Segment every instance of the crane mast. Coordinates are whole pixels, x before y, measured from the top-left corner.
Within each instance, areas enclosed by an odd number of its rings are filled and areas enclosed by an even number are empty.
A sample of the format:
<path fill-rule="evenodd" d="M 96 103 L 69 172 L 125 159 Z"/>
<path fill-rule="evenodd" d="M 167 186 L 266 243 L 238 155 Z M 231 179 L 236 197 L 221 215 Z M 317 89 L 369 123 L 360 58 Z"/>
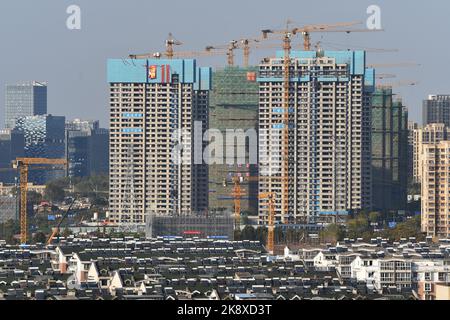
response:
<path fill-rule="evenodd" d="M 283 105 L 284 105 L 283 120 L 282 159 L 282 213 L 286 223 L 290 222 L 289 221 L 288 217 L 289 207 L 289 197 L 288 193 L 289 187 L 289 127 L 289 111 L 290 89 L 290 70 L 291 60 L 290 56 L 291 50 L 291 33 L 287 31 L 285 35 L 283 40 L 284 58 L 284 77 L 283 90 L 284 94 Z"/>
<path fill-rule="evenodd" d="M 28 181 L 28 173 L 31 165 L 62 165 L 66 167 L 67 163 L 66 159 L 57 159 L 35 158 L 17 158 L 13 163 L 13 168 L 18 169 L 20 174 L 20 232 L 21 244 L 26 244 L 28 239 L 28 232 L 27 209 L 27 203 Z"/>

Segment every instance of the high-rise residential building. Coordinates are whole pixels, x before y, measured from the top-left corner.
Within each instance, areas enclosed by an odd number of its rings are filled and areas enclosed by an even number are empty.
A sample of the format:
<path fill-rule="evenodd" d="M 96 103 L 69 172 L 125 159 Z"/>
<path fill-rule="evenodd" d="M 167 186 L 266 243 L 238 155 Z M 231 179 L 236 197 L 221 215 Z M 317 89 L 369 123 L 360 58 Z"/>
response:
<path fill-rule="evenodd" d="M 15 178 L 17 178 L 17 172 L 14 170 L 12 170 L 12 161 L 19 157 L 23 157 L 25 148 L 25 141 L 23 133 L 17 130 L 13 129 L 6 129 L 4 130 L 0 130 L 0 168 L 2 169 L 0 172 L 0 182 L 8 184 L 15 183 Z"/>
<path fill-rule="evenodd" d="M 40 158 L 65 159 L 65 116 L 41 115 L 18 118 L 16 128 L 23 133 L 25 138 L 25 157 Z M 49 181 L 66 176 L 66 170 L 53 170 L 34 170 L 29 173 L 29 181 L 38 184 L 44 184 Z"/>
<path fill-rule="evenodd" d="M 258 124 L 258 115 L 259 87 L 256 79 L 257 67 L 224 67 L 226 68 L 214 71 L 212 77 L 212 90 L 210 94 L 209 128 L 220 130 L 225 138 L 227 130 L 257 130 Z M 240 139 L 236 139 L 236 148 L 245 148 L 247 153 L 245 159 L 236 159 L 233 164 L 213 164 L 209 166 L 209 209 L 226 208 L 233 206 L 232 195 L 234 186 L 232 182 L 233 176 L 242 177 L 241 212 L 249 212 L 256 215 L 258 210 L 258 184 L 257 179 L 245 182 L 247 176 L 258 177 L 257 163 L 250 163 L 248 152 L 250 140 L 245 142 Z M 246 144 L 241 146 L 242 141 Z"/>
<path fill-rule="evenodd" d="M 95 175 L 105 175 L 109 174 L 109 129 L 100 128 L 99 121 L 83 121 L 75 118 L 75 120 L 66 122 L 66 153 L 68 164 L 68 177 L 85 177 Z"/>
<path fill-rule="evenodd" d="M 450 126 L 450 95 L 429 95 L 428 99 L 423 101 L 423 108 L 422 113 L 423 111 L 422 117 L 424 126 L 428 124 L 435 123 L 443 123 L 447 126 Z"/>
<path fill-rule="evenodd" d="M 407 173 L 408 181 L 408 186 L 413 184 L 414 182 L 414 134 L 415 130 L 419 128 L 418 124 L 417 123 L 412 121 L 408 121 L 408 169 Z"/>
<path fill-rule="evenodd" d="M 407 191 L 408 141 L 408 113 L 401 100 L 394 101 L 392 87 L 378 87 L 372 97 L 372 176 L 373 208 L 377 210 L 381 210 L 385 212 L 392 210 L 405 210 L 407 203 Z"/>
<path fill-rule="evenodd" d="M 450 236 L 450 197 L 448 196 L 450 192 L 450 184 L 447 182 L 450 181 L 450 141 L 442 141 L 432 144 L 427 144 L 424 149 L 423 173 L 421 190 L 422 202 L 422 232 L 424 232 L 429 236 L 448 239 Z"/>
<path fill-rule="evenodd" d="M 6 86 L 5 122 L 5 129 L 12 129 L 15 127 L 17 119 L 28 116 L 43 115 L 47 113 L 47 83 L 35 82 L 31 82 L 20 84 L 12 84 Z"/>
<path fill-rule="evenodd" d="M 211 88 L 211 68 L 198 68 L 194 59 L 180 59 L 166 60 L 162 59 L 136 60 L 110 59 L 108 63 L 108 81 L 110 85 L 110 221 L 121 224 L 144 224 L 146 215 L 187 215 L 206 211 L 208 206 L 208 168 L 202 158 L 202 148 L 206 146 L 206 142 L 202 143 L 202 137 L 208 126 L 208 114 L 209 92 Z M 201 142 L 194 144 L 195 139 Z"/>
<path fill-rule="evenodd" d="M 260 174 L 259 189 L 260 193 L 271 193 L 275 195 L 275 211 L 277 221 L 288 221 L 292 223 L 315 223 L 321 216 L 346 214 L 350 211 L 371 208 L 372 204 L 371 159 L 371 108 L 370 99 L 375 83 L 374 69 L 366 69 L 366 56 L 364 51 L 302 51 L 291 53 L 289 103 L 289 123 L 284 123 L 285 104 L 283 94 L 284 54 L 280 51 L 275 58 L 265 59 L 259 66 L 258 81 L 260 85 L 259 120 L 259 168 Z M 282 130 L 288 124 L 289 155 L 288 160 L 288 181 L 283 203 L 283 190 L 286 186 L 283 180 L 282 161 L 286 159 L 282 154 Z M 260 199 L 260 224 L 267 222 L 267 199 Z M 287 202 L 288 212 L 283 211 Z"/>
<path fill-rule="evenodd" d="M 445 124 L 441 123 L 434 124 L 434 123 L 421 128 L 414 130 L 414 143 L 413 166 L 413 179 L 414 183 L 421 183 L 424 167 L 424 163 L 423 165 L 425 150 L 427 145 L 439 143 L 441 141 L 450 140 L 450 130 Z"/>

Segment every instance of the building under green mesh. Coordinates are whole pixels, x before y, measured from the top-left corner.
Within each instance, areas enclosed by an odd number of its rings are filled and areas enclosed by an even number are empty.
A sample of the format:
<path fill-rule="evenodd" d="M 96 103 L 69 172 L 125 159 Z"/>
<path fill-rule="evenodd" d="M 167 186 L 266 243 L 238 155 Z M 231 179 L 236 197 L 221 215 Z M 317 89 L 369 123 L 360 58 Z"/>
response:
<path fill-rule="evenodd" d="M 225 129 L 242 129 L 244 130 L 253 129 L 257 130 L 258 118 L 258 85 L 255 78 L 258 67 L 250 67 L 246 68 L 236 67 L 226 67 L 225 69 L 217 70 L 213 73 L 213 88 L 210 95 L 210 112 L 209 127 L 212 129 L 220 129 L 224 134 L 225 141 Z M 245 164 L 240 166 L 235 163 L 234 165 L 210 165 L 209 170 L 209 208 L 234 208 L 232 195 L 233 189 L 232 179 L 233 175 L 250 176 L 258 176 L 257 165 L 248 165 L 248 156 Z M 249 211 L 256 215 L 258 200 L 258 182 L 242 183 L 243 195 L 241 203 L 241 208 L 242 212 Z M 248 152 L 248 145 L 246 149 Z"/>
<path fill-rule="evenodd" d="M 381 87 L 376 90 L 373 96 L 372 103 L 372 165 L 373 207 L 378 210 L 387 211 L 405 210 L 407 201 L 407 176 L 408 154 L 408 115 L 406 107 L 404 107 L 401 101 L 394 101 L 393 98 L 392 88 Z"/>

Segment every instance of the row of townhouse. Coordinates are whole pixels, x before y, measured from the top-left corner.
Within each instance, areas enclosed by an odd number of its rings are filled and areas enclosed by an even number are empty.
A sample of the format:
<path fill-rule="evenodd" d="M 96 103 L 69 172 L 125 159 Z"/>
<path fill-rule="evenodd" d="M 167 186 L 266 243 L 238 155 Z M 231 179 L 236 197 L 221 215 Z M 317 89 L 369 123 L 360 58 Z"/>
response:
<path fill-rule="evenodd" d="M 286 247 L 284 253 L 284 258 L 295 261 L 302 261 L 309 270 L 320 271 L 335 271 L 342 283 L 363 283 L 369 292 L 376 292 L 380 294 L 388 289 L 400 292 L 412 292 L 421 300 L 447 299 L 450 294 L 450 246 L 441 246 L 433 252 L 428 250 L 424 253 L 420 246 L 413 244 L 403 246 L 391 247 L 360 243 L 354 246 L 343 246 L 315 248 L 307 248 L 301 249 L 294 253 Z"/>

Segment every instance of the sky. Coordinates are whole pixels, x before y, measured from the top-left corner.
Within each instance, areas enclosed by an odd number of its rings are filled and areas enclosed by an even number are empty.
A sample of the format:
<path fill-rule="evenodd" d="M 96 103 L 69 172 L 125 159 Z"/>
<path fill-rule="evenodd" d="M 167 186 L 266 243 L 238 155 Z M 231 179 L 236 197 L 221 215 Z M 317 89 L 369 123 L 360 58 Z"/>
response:
<path fill-rule="evenodd" d="M 5 84 L 34 80 L 48 81 L 48 112 L 54 115 L 64 115 L 68 118 L 99 119 L 104 127 L 108 127 L 108 86 L 106 82 L 106 59 L 111 58 L 125 58 L 130 54 L 163 51 L 165 39 L 170 31 L 183 45 L 175 49 L 182 51 L 201 51 L 205 46 L 227 44 L 230 40 L 248 37 L 259 37 L 261 29 L 282 28 L 288 18 L 297 26 L 309 24 L 363 21 L 362 29 L 369 16 L 366 11 L 370 5 L 378 5 L 381 9 L 381 22 L 384 32 L 342 34 L 338 33 L 313 34 L 313 41 L 322 41 L 324 49 L 366 48 L 397 49 L 399 52 L 369 52 L 367 59 L 368 64 L 385 63 L 414 62 L 421 66 L 380 68 L 376 72 L 384 74 L 395 74 L 397 78 L 385 79 L 380 83 L 419 82 L 414 86 L 397 86 L 395 91 L 409 109 L 410 120 L 421 121 L 421 101 L 430 94 L 450 94 L 450 65 L 448 61 L 450 46 L 448 36 L 450 29 L 450 1 L 440 0 L 421 1 L 417 0 L 322 0 L 318 1 L 290 0 L 157 0 L 0 0 L 0 125 L 4 123 Z M 78 5 L 81 9 L 81 30 L 69 30 L 65 24 L 69 15 L 65 12 L 70 5 Z M 200 65 L 217 68 L 226 65 L 226 56 L 215 56 L 198 59 Z M 253 52 L 250 62 L 256 64 L 264 57 L 274 55 L 275 48 Z M 294 48 L 300 48 L 301 39 L 294 39 Z M 238 64 L 243 62 L 239 52 L 236 59 Z"/>

